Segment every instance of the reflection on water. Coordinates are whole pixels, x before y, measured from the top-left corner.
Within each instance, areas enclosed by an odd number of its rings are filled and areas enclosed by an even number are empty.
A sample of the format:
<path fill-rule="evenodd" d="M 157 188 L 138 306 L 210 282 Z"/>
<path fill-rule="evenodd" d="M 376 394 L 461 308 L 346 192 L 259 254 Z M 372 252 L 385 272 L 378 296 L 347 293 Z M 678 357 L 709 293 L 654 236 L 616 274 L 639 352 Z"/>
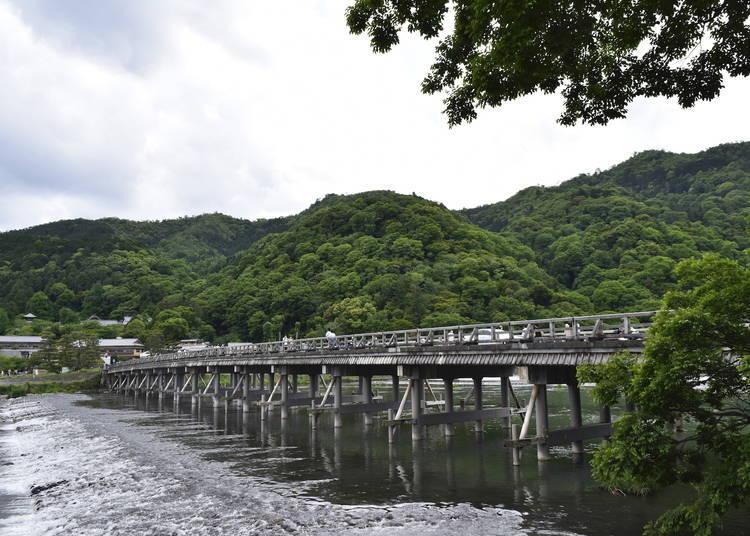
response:
<path fill-rule="evenodd" d="M 473 430 L 474 423 L 455 424 L 455 436 L 446 439 L 440 426 L 428 427 L 424 441 L 413 442 L 406 426 L 400 432 L 395 443 L 389 444 L 382 414 L 368 426 L 361 415 L 343 415 L 344 427 L 333 429 L 332 414 L 322 416 L 318 430 L 311 430 L 307 408 L 293 408 L 287 421 L 281 421 L 275 409 L 267 421 L 261 421 L 257 407 L 245 414 L 235 404 L 213 408 L 209 399 L 193 409 L 188 398 L 176 406 L 170 398 L 127 397 L 104 394 L 81 404 L 116 409 L 160 412 L 146 420 L 135 413 L 129 424 L 152 428 L 160 438 L 176 441 L 198 452 L 205 459 L 229 465 L 233 473 L 279 483 L 297 495 L 313 500 L 348 505 L 389 505 L 408 502 L 448 504 L 469 503 L 479 507 L 495 507 L 523 512 L 526 526 L 535 532 L 629 535 L 639 534 L 642 525 L 687 494 L 686 490 L 672 489 L 655 497 L 641 498 L 612 496 L 597 487 L 583 458 L 588 458 L 597 441 L 586 443 L 587 454 L 574 456 L 569 448 L 552 448 L 553 460 L 537 463 L 535 450 L 526 449 L 519 468 L 512 465 L 511 452 L 501 445 L 507 434 L 498 421 L 485 422 L 485 434 L 477 435 Z M 549 388 L 550 429 L 569 426 L 566 389 Z M 582 397 L 585 424 L 598 421 L 598 410 L 584 391 Z M 485 407 L 499 404 L 500 383 L 485 383 Z M 725 534 L 744 534 L 748 530 L 739 515 L 725 525 Z M 457 401 L 469 395 L 470 382 L 456 383 L 455 396 Z M 522 403 L 529 398 L 528 387 L 513 385 Z M 387 397 L 391 383 L 385 382 L 374 387 Z M 348 383 L 346 390 L 352 393 L 357 385 Z M 437 381 L 432 387 L 441 396 Z M 621 408 L 612 408 L 615 417 Z"/>

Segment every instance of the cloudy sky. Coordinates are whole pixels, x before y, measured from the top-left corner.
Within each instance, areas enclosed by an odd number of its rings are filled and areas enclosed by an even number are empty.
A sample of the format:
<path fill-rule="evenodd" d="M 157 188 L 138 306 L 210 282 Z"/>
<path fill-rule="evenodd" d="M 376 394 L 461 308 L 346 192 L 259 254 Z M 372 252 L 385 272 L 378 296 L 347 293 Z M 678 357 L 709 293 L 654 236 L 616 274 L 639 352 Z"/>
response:
<path fill-rule="evenodd" d="M 650 99 L 633 103 L 629 117 L 604 127 L 560 127 L 555 122 L 561 110 L 558 97 L 535 95 L 483 113 L 475 123 L 448 130 L 439 97 L 421 95 L 418 87 L 432 60 L 432 44 L 411 38 L 387 55 L 373 55 L 365 37 L 349 35 L 344 20 L 345 0 L 275 0 L 271 2 L 227 0 L 0 0 L 0 231 L 66 218 L 115 216 L 136 219 L 159 219 L 217 211 L 249 219 L 296 213 L 327 193 L 350 193 L 373 189 L 413 192 L 457 209 L 502 200 L 528 185 L 558 183 L 577 174 L 610 167 L 638 151 L 653 148 L 690 153 L 723 142 L 750 140 L 749 80 L 729 80 L 720 99 L 685 112 L 671 101 Z"/>

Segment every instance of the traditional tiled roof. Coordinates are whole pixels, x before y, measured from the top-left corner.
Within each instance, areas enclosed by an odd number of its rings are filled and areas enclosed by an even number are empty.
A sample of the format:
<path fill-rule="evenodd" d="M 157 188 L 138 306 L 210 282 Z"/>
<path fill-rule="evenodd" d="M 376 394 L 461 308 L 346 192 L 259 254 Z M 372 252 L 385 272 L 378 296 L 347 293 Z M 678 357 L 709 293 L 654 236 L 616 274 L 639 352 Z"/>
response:
<path fill-rule="evenodd" d="M 0 345 L 7 344 L 41 344 L 43 339 L 39 336 L 19 336 L 14 335 L 10 336 L 0 336 Z"/>
<path fill-rule="evenodd" d="M 99 339 L 99 347 L 139 347 L 137 348 L 144 347 L 137 338 L 117 338 L 113 339 Z"/>

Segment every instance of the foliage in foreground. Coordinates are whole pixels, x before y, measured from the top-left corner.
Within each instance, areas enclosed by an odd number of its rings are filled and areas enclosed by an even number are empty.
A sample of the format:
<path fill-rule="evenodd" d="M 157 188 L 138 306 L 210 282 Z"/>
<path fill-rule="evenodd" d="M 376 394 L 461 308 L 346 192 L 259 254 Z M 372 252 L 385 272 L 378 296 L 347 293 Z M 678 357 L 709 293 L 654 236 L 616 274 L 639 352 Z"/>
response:
<path fill-rule="evenodd" d="M 676 97 L 682 107 L 691 107 L 699 100 L 711 100 L 721 92 L 724 76 L 746 76 L 750 74 L 750 38 L 748 32 L 750 3 L 740 1 L 658 0 L 600 0 L 596 2 L 502 2 L 483 0 L 357 0 L 347 10 L 347 23 L 352 33 L 368 35 L 374 52 L 386 52 L 399 42 L 402 29 L 429 39 L 440 36 L 431 70 L 422 83 L 423 93 L 447 92 L 445 112 L 450 126 L 475 119 L 478 108 L 499 106 L 508 101 L 539 91 L 546 93 L 561 92 L 565 105 L 559 122 L 568 126 L 580 121 L 597 125 L 625 116 L 629 104 L 637 96 Z"/>
<path fill-rule="evenodd" d="M 617 422 L 611 441 L 596 452 L 592 462 L 594 478 L 607 488 L 627 493 L 648 493 L 679 481 L 694 486 L 696 501 L 670 510 L 645 528 L 645 534 L 652 536 L 687 532 L 701 536 L 710 535 L 728 509 L 748 504 L 750 500 L 750 328 L 745 324 L 750 317 L 750 269 L 732 261 L 714 256 L 684 261 L 679 266 L 680 288 L 668 294 L 665 301 L 671 312 L 660 314 L 651 330 L 643 358 L 640 362 L 626 355 L 606 365 L 580 369 L 579 380 L 599 382 L 592 394 L 598 403 L 611 404 L 622 394 L 636 405 L 636 410 Z M 689 426 L 685 435 L 672 434 L 673 422 L 682 415 Z"/>

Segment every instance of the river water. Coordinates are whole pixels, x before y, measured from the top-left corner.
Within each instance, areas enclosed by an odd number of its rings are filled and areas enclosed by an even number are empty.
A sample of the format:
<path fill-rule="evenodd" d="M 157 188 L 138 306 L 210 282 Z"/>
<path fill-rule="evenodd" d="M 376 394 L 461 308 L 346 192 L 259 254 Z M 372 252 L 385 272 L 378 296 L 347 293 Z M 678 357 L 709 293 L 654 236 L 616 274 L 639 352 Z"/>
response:
<path fill-rule="evenodd" d="M 642 525 L 687 495 L 687 490 L 675 489 L 647 498 L 613 496 L 597 487 L 586 464 L 574 459 L 568 448 L 554 448 L 552 461 L 538 464 L 534 451 L 526 448 L 521 467 L 513 468 L 509 451 L 501 446 L 505 433 L 497 422 L 487 422 L 485 435 L 477 437 L 470 424 L 456 426 L 456 436 L 448 440 L 433 426 L 424 441 L 412 443 L 408 428 L 403 427 L 396 443 L 388 445 L 386 427 L 378 420 L 368 428 L 357 415 L 344 415 L 344 428 L 334 432 L 331 415 L 323 416 L 318 432 L 311 432 L 306 408 L 294 411 L 282 427 L 277 410 L 263 426 L 256 409 L 245 417 L 239 408 L 212 408 L 209 400 L 196 412 L 191 412 L 189 399 L 176 408 L 169 397 L 160 405 L 156 399 L 103 393 L 87 395 L 40 395 L 11 400 L 0 407 L 0 535 L 13 536 L 60 534 L 90 535 L 339 534 L 364 535 L 638 535 Z M 550 428 L 568 426 L 567 393 L 563 390 L 549 389 Z M 722 535 L 749 535 L 746 517 L 736 512 L 726 521 Z M 485 407 L 498 403 L 499 385 L 485 384 Z M 584 391 L 584 422 L 595 422 L 598 414 Z M 457 386 L 456 400 L 467 394 L 468 383 Z M 523 386 L 514 385 L 521 399 L 529 397 Z M 587 443 L 587 458 L 597 442 Z M 375 390 L 389 391 L 385 383 Z"/>

